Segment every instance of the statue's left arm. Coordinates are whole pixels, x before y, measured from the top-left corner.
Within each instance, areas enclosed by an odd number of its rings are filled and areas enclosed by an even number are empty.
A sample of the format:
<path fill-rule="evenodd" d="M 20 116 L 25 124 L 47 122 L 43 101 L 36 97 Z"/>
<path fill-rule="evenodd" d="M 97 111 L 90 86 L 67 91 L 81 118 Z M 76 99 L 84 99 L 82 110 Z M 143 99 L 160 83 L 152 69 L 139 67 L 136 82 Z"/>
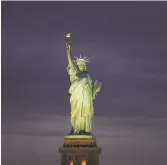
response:
<path fill-rule="evenodd" d="M 97 95 L 100 91 L 102 86 L 102 83 L 96 80 L 93 84 L 93 92 L 92 90 L 93 94 L 92 92 L 93 96 L 93 101 L 95 99 Z"/>

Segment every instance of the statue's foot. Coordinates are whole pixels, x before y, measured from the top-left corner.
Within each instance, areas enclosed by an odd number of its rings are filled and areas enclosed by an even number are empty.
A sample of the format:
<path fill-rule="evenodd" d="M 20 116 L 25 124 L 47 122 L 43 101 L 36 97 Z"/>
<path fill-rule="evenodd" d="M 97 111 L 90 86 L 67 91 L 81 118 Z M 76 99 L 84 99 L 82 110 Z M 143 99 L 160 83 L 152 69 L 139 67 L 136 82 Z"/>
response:
<path fill-rule="evenodd" d="M 67 135 L 85 135 L 94 136 L 91 132 L 87 132 L 83 130 L 81 130 L 77 133 L 74 133 L 74 129 L 72 127 L 71 130 L 69 134 Z"/>
<path fill-rule="evenodd" d="M 74 129 L 72 127 L 71 130 L 69 134 L 67 135 L 74 135 Z"/>
<path fill-rule="evenodd" d="M 92 136 L 92 133 L 84 131 L 85 130 L 81 130 L 81 132 L 80 130 L 78 134 L 77 132 L 77 135 L 88 135 Z"/>

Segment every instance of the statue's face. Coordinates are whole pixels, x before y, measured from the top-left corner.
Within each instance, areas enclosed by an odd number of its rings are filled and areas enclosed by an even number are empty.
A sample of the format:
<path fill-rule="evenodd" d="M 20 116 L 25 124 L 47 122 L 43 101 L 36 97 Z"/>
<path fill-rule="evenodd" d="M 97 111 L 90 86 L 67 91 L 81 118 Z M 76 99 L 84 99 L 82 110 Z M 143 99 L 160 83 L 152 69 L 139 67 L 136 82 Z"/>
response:
<path fill-rule="evenodd" d="M 86 64 L 82 62 L 78 62 L 77 64 L 80 71 L 86 71 Z"/>

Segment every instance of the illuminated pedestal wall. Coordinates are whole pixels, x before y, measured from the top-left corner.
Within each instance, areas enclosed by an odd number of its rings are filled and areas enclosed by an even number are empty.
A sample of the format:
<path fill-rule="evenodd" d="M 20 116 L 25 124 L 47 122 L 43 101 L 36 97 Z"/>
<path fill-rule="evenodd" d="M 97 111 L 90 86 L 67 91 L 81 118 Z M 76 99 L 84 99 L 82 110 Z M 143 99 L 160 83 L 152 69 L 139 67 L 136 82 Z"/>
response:
<path fill-rule="evenodd" d="M 61 146 L 59 149 L 60 154 L 61 152 L 61 165 L 99 165 L 99 155 L 101 152 L 101 148 L 96 146 L 95 139 L 93 139 L 93 141 L 90 139 L 71 139 L 67 141 L 67 139 L 66 139 L 64 144 L 62 148 Z"/>

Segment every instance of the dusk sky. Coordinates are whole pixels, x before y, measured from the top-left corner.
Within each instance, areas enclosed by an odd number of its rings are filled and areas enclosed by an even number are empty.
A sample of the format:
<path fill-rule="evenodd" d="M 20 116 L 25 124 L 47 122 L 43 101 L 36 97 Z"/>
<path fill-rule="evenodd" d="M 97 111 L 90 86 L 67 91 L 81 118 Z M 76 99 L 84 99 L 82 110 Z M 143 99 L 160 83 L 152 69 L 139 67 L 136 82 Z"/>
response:
<path fill-rule="evenodd" d="M 95 102 L 95 115 L 97 118 L 95 126 L 95 132 L 102 148 L 105 148 L 102 158 L 101 165 L 110 165 L 110 154 L 112 154 L 114 165 L 164 165 L 167 161 L 165 155 L 167 151 L 167 109 L 167 2 L 1 2 L 1 64 L 2 118 L 2 155 L 3 165 L 21 165 L 50 164 L 55 164 L 56 158 L 59 156 L 56 149 L 60 146 L 63 141 L 63 137 L 68 133 L 67 128 L 69 120 L 68 116 L 70 112 L 69 95 L 68 90 L 70 86 L 69 78 L 67 72 L 67 58 L 65 50 L 64 35 L 67 31 L 72 33 L 72 52 L 74 56 L 85 55 L 89 57 L 92 62 L 87 65 L 88 72 L 92 75 L 93 79 L 103 82 L 103 87 Z M 58 124 L 62 128 L 57 128 Z M 49 145 L 44 145 L 46 141 Z M 29 157 L 24 157 L 24 155 L 29 155 Z M 53 156 L 57 153 L 57 157 Z M 157 158 L 157 162 L 153 159 Z M 21 159 L 20 154 L 23 154 Z M 147 151 L 145 147 L 149 148 Z"/>
<path fill-rule="evenodd" d="M 78 57 L 80 53 L 89 57 L 91 62 L 88 66 L 88 70 L 94 79 L 102 80 L 103 86 L 102 91 L 95 103 L 95 111 L 97 115 L 138 116 L 167 116 L 167 32 L 167 2 L 67 2 L 2 2 L 2 112 L 7 113 L 33 112 L 40 113 L 44 112 L 67 115 L 69 111 L 69 98 L 68 89 L 70 84 L 68 75 L 66 71 L 67 63 L 67 59 L 64 42 L 64 34 L 70 31 L 73 35 L 73 55 Z"/>

